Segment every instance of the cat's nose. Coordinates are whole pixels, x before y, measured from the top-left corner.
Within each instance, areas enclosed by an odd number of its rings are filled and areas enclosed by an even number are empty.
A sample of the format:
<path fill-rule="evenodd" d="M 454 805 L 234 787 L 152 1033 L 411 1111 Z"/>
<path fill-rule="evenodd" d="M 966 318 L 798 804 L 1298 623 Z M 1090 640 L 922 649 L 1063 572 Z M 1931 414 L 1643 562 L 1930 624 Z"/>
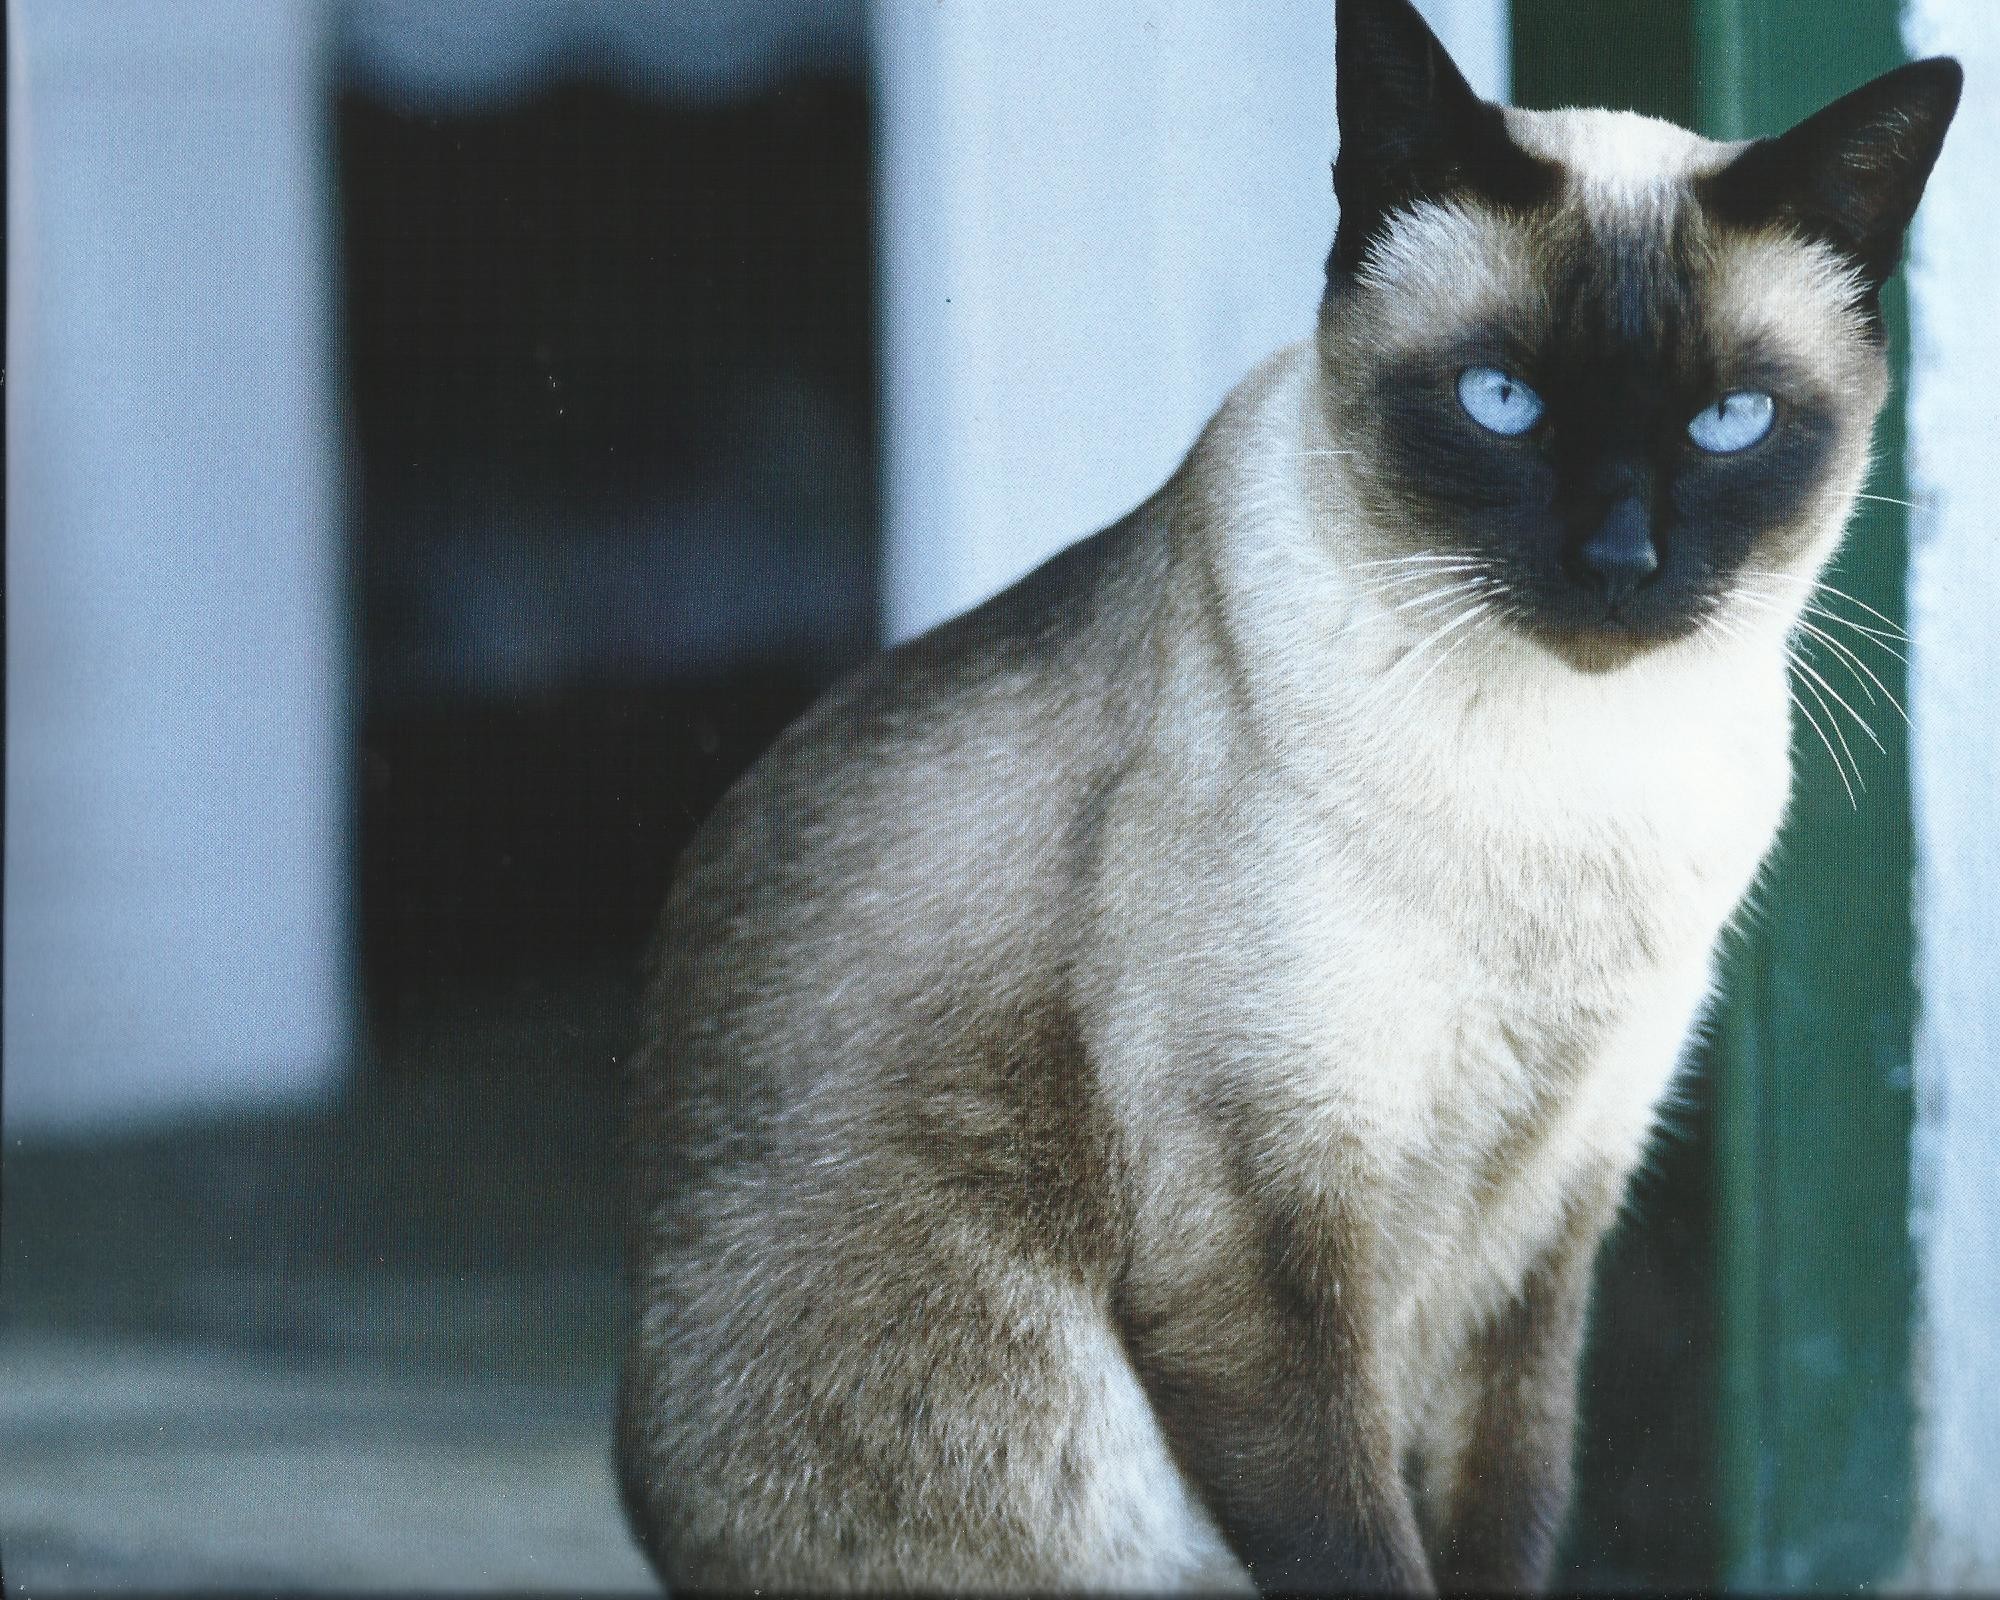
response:
<path fill-rule="evenodd" d="M 1635 495 L 1623 498 L 1611 507 L 1597 528 L 1577 552 L 1578 575 L 1600 588 L 1608 605 L 1614 610 L 1646 583 L 1659 567 L 1659 557 L 1651 536 L 1651 517 L 1642 497 Z"/>

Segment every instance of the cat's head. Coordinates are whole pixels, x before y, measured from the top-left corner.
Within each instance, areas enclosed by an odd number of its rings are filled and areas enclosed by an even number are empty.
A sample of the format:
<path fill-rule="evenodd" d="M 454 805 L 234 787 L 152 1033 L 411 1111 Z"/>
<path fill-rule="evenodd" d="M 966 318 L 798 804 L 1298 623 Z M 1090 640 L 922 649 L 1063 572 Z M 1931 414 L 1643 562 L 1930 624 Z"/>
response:
<path fill-rule="evenodd" d="M 1917 62 L 1885 74 L 1778 137 L 1725 145 L 1629 112 L 1514 110 L 1479 101 L 1408 0 L 1337 0 L 1339 222 L 1318 335 L 1336 431 L 1352 449 L 1346 473 L 1380 560 L 1454 579 L 1502 625 L 1537 639 L 1576 666 L 1603 670 L 1700 628 L 1735 589 L 1775 574 L 1809 578 L 1831 553 L 1865 475 L 1870 433 L 1888 387 L 1880 297 L 1957 103 L 1962 73 L 1949 58 Z"/>

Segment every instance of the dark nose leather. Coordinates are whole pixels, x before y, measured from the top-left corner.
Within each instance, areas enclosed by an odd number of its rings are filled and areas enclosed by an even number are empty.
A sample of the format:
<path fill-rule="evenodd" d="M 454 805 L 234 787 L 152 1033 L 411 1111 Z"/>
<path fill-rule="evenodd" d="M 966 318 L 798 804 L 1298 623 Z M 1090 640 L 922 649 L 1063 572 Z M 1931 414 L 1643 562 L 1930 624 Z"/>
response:
<path fill-rule="evenodd" d="M 1648 510 L 1643 500 L 1635 495 L 1621 499 L 1610 508 L 1599 525 L 1577 552 L 1579 575 L 1600 587 L 1608 605 L 1615 609 L 1636 591 L 1659 569 L 1659 556 L 1652 542 Z"/>

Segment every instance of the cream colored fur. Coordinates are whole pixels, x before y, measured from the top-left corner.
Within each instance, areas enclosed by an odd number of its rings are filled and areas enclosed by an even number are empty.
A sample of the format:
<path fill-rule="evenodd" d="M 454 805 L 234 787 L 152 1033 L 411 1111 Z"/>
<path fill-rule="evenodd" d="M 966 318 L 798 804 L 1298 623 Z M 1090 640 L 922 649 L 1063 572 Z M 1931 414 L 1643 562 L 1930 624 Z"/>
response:
<path fill-rule="evenodd" d="M 1504 622 L 1452 574 L 1413 579 L 1428 550 L 1451 547 L 1376 503 L 1364 470 L 1366 398 L 1349 383 L 1484 309 L 1519 305 L 1538 281 L 1537 238 L 1473 206 L 1425 206 L 1408 215 L 1367 270 L 1354 332 L 1332 328 L 1264 363 L 1229 400 L 1138 526 L 1103 610 L 1073 624 L 1080 643 L 862 678 L 795 732 L 710 828 L 670 907 L 662 990 L 674 1067 L 694 1084 L 653 1114 L 661 1129 L 682 1127 L 713 1072 L 720 1139 L 761 1140 L 764 1154 L 721 1164 L 684 1211 L 647 1217 L 649 1275 L 627 1372 L 627 1492 L 691 1561 L 774 1581 L 1211 1589 L 1248 1579 L 1184 1477 L 1113 1312 L 1158 1312 L 1170 1368 L 1183 1312 L 1225 1320 L 1187 1323 L 1190 1367 L 1226 1343 L 1230 1307 L 1191 1306 L 1192 1284 L 1245 1297 L 1260 1233 L 1234 1169 L 1308 1217 L 1366 1220 L 1324 1255 L 1361 1281 L 1331 1285 L 1369 1317 L 1349 1387 L 1377 1398 L 1354 1434 L 1420 1482 L 1419 1515 L 1445 1525 L 1465 1486 L 1474 1343 L 1566 1236 L 1591 1244 L 1615 1214 L 1708 994 L 1717 936 L 1745 895 L 1784 813 L 1788 784 L 1786 637 L 1812 577 L 1835 545 L 1864 472 L 1880 355 L 1854 337 L 1848 286 L 1823 251 L 1779 237 L 1716 245 L 1706 295 L 1716 314 L 1793 347 L 1849 399 L 1837 467 L 1773 555 L 1780 599 L 1730 607 L 1689 637 L 1582 671 Z M 1079 1034 L 1080 1103 L 1100 1098 L 1115 1134 L 1116 1271 L 995 1245 L 969 1214 L 942 1211 L 894 1142 L 921 1103 L 985 1161 L 991 1120 L 1004 1155 L 1043 1136 L 1004 1121 L 1033 1109 L 966 1075 L 1057 970 Z M 1508 114 L 1520 142 L 1563 160 L 1567 205 L 1602 217 L 1673 214 L 1688 177 L 1729 153 L 1662 125 L 1596 113 Z M 816 1416 L 830 1449 L 908 1472 L 895 1520 L 793 1448 Z M 894 1406 L 930 1404 L 900 1340 L 934 1336 L 945 1364 L 927 1439 L 967 1457 L 910 1466 Z M 1165 708 L 1133 733 L 1107 707 L 1121 671 L 1149 685 L 1135 703 Z M 838 1514 L 876 1542 L 840 1568 Z M 754 1116 L 732 1108 L 752 1083 L 772 1106 Z M 837 760 L 836 808 L 811 820 Z"/>
<path fill-rule="evenodd" d="M 1578 671 L 1438 582 L 1390 586 L 1381 563 L 1409 546 L 1411 530 L 1368 526 L 1325 386 L 1341 382 L 1309 343 L 1275 355 L 1232 397 L 1184 469 L 1214 516 L 1208 555 L 1250 692 L 1236 702 L 1212 660 L 1190 659 L 1176 675 L 1186 698 L 1157 787 L 1124 795 L 1118 934 L 1147 948 L 1124 966 L 1149 981 L 1108 1001 L 1101 1025 L 1129 1118 L 1172 1146 L 1179 1059 L 1250 1039 L 1281 1075 L 1256 1091 L 1293 1107 L 1286 1144 L 1263 1155 L 1309 1182 L 1357 1184 L 1350 1164 L 1364 1162 L 1375 1216 L 1395 1237 L 1379 1347 L 1394 1358 L 1385 1380 L 1433 1497 L 1449 1496 L 1459 1442 L 1455 1372 L 1472 1329 L 1499 1309 L 1580 1207 L 1612 1207 L 1644 1149 L 1707 996 L 1716 937 L 1748 889 L 1782 818 L 1790 776 L 1786 638 L 1811 579 L 1836 543 L 1865 470 L 1865 411 L 1791 558 L 1790 610 L 1739 606 L 1714 627 L 1601 674 Z M 1446 310 L 1519 302 L 1529 247 L 1478 211 L 1427 206 L 1401 226 L 1369 276 L 1381 294 L 1383 341 L 1432 336 Z M 1567 162 L 1584 205 L 1671 207 L 1682 173 L 1720 163 L 1728 150 L 1653 121 L 1610 113 L 1508 114 L 1518 138 Z M 1718 314 L 1745 328 L 1773 328 L 1822 366 L 1851 340 L 1845 277 L 1824 253 L 1769 239 L 1715 263 Z M 1481 1176 L 1526 1125 L 1538 1131 L 1491 1188 Z M 1880 374 L 1850 356 L 1854 391 L 1879 395 Z M 1246 716 L 1258 746 L 1247 764 L 1240 747 Z M 1260 857 L 1253 875 L 1236 855 L 1238 840 Z M 1162 1016 L 1162 993 L 1186 1002 Z"/>

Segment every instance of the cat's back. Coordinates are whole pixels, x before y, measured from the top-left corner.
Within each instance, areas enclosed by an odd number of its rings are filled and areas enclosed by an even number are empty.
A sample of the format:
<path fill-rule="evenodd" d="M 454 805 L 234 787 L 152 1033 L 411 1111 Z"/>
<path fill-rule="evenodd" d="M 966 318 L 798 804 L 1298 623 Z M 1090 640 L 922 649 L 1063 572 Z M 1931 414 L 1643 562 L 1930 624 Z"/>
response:
<path fill-rule="evenodd" d="M 949 1587 L 965 1571 L 1012 1574 L 1013 1587 L 1058 1590 L 1133 1572 L 1149 1587 L 1226 1557 L 1183 1485 L 1101 1315 L 1121 1240 L 1118 1137 L 1083 1047 L 1068 976 L 1088 912 L 1082 890 L 1120 771 L 1143 744 L 1158 692 L 1156 605 L 1170 583 L 1170 500 L 1164 496 L 1057 558 L 991 603 L 865 667 L 808 713 L 729 794 L 685 854 L 659 936 L 652 1036 L 627 1080 L 633 1323 L 621 1382 L 619 1476 L 633 1527 L 671 1583 L 731 1589 L 825 1585 Z M 969 1480 L 960 1460 L 967 1440 L 1007 1440 L 1012 1453 Z M 1046 1502 L 1043 1522 L 1023 1528 L 1011 1507 Z M 887 1491 L 856 1462 L 890 1463 Z"/>
<path fill-rule="evenodd" d="M 1156 679 L 1154 617 L 1169 565 L 1170 490 L 1115 525 L 1068 548 L 988 603 L 876 659 L 837 685 L 782 736 L 721 802 L 682 855 L 659 933 L 651 1011 L 654 1038 L 639 1066 L 640 1137 L 759 1145 L 758 1127 L 832 1077 L 881 1070 L 949 1030 L 962 1033 L 1038 1007 L 1069 932 L 1074 864 L 1091 849 L 1095 806 L 1149 718 Z"/>

